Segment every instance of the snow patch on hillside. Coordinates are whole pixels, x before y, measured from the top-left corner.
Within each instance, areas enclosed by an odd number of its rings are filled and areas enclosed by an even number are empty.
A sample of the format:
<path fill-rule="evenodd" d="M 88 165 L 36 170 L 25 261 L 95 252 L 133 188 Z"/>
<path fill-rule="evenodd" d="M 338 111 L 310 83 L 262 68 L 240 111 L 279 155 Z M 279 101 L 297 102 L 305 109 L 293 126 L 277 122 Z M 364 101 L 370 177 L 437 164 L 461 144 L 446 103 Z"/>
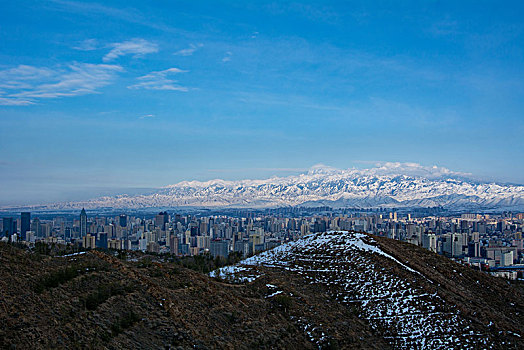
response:
<path fill-rule="evenodd" d="M 229 279 L 233 281 L 237 277 L 260 275 L 259 267 L 283 269 L 302 276 L 307 282 L 327 286 L 333 298 L 351 308 L 357 308 L 361 317 L 369 322 L 372 327 L 381 332 L 395 348 L 426 348 L 430 349 L 471 348 L 477 345 L 484 348 L 488 348 L 489 342 L 488 336 L 472 332 L 467 320 L 461 317 L 460 313 L 441 299 L 437 293 L 428 294 L 417 280 L 427 280 L 426 277 L 379 248 L 376 242 L 369 236 L 361 233 L 331 231 L 308 235 L 297 241 L 284 244 L 273 249 L 246 259 L 235 266 L 223 268 L 213 272 L 212 276 L 230 275 Z M 386 262 L 379 260 L 384 258 L 406 270 L 410 278 L 399 276 Z"/>

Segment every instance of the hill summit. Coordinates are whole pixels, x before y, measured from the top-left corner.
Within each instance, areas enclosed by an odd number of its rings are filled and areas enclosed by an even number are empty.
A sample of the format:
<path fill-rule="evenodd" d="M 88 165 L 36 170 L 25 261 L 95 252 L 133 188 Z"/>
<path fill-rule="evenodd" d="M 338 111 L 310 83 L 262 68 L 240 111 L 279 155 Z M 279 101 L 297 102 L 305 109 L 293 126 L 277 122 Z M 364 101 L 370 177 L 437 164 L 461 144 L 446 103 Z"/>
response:
<path fill-rule="evenodd" d="M 501 293 L 483 283 L 502 282 L 469 270 L 433 253 L 423 251 L 419 248 L 382 238 L 375 239 L 367 234 L 356 232 L 331 232 L 311 234 L 297 241 L 286 244 L 247 259 L 236 265 L 224 267 L 211 274 L 228 280 L 239 281 L 256 279 L 268 272 L 274 274 L 273 270 L 282 271 L 286 274 L 297 275 L 307 284 L 323 286 L 328 297 L 326 302 L 335 301 L 354 311 L 395 348 L 422 348 L 427 349 L 450 348 L 490 348 L 497 345 L 515 345 L 510 340 L 518 341 L 523 329 L 519 323 L 522 319 L 521 311 L 512 310 L 511 314 L 501 315 L 496 306 L 498 297 L 489 293 Z M 321 347 L 323 336 L 330 333 L 329 326 L 310 323 L 306 328 L 316 330 L 309 335 Z M 494 333 L 494 321 L 500 317 L 505 320 L 505 329 Z M 272 296 L 286 292 L 275 285 Z M 498 283 L 501 288 L 510 291 L 511 287 Z M 508 300 L 503 303 L 515 306 L 514 302 Z M 506 338 L 500 334 L 511 335 Z"/>

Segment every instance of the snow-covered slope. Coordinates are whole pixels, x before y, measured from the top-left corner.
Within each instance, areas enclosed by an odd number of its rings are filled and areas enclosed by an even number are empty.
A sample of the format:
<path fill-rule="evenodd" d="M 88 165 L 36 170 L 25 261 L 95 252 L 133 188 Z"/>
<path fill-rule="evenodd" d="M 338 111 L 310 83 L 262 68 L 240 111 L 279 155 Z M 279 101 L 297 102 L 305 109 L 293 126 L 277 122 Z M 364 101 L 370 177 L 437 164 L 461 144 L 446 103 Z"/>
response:
<path fill-rule="evenodd" d="M 234 282 L 251 282 L 272 270 L 268 271 L 258 268 L 284 270 L 291 274 L 297 274 L 311 284 L 326 286 L 331 297 L 349 308 L 358 310 L 360 318 L 365 320 L 397 349 L 449 349 L 490 348 L 493 340 L 488 334 L 479 333 L 454 305 L 451 305 L 443 299 L 436 284 L 429 278 L 407 266 L 382 250 L 371 237 L 359 232 L 332 232 L 312 234 L 247 259 L 234 266 L 229 266 L 213 271 L 210 275 Z M 267 297 L 277 296 L 278 290 Z"/>
<path fill-rule="evenodd" d="M 374 168 L 362 170 L 353 169 L 341 170 L 324 166 L 315 166 L 307 173 L 286 177 L 276 177 L 260 180 L 244 180 L 236 181 L 214 180 L 204 182 L 194 181 L 185 181 L 159 189 L 151 193 L 132 196 L 125 195 L 99 198 L 90 201 L 62 203 L 47 207 L 51 209 L 99 208 L 104 207 L 123 208 L 172 207 L 188 206 L 197 207 L 248 207 L 255 208 L 289 206 L 315 206 L 326 205 L 334 207 L 429 207 L 440 206 L 457 209 L 479 209 L 524 208 L 524 186 L 481 182 L 470 179 L 468 174 L 454 172 L 444 168 L 423 166 L 411 163 L 387 163 Z"/>

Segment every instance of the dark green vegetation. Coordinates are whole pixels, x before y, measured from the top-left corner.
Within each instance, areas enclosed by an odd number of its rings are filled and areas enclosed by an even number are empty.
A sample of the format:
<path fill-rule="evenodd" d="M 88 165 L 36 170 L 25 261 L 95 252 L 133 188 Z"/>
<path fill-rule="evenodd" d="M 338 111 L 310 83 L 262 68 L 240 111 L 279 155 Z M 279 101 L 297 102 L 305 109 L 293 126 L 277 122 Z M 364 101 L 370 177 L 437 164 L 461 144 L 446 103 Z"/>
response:
<path fill-rule="evenodd" d="M 366 320 L 359 318 L 358 306 L 350 307 L 337 301 L 328 286 L 305 282 L 302 276 L 283 270 L 260 268 L 261 277 L 248 284 L 230 284 L 207 277 L 206 272 L 241 258 L 233 255 L 228 259 L 213 259 L 207 256 L 180 258 L 150 254 L 91 251 L 80 255 L 61 257 L 42 247 L 31 252 L 16 245 L 0 244 L 0 291 L 0 348 L 68 349 L 72 348 L 143 349 L 248 349 L 261 348 L 316 349 L 386 349 L 391 347 L 383 338 L 380 331 L 372 329 Z M 466 268 L 422 249 L 390 240 L 377 238 L 383 248 L 422 273 L 429 275 L 445 295 L 487 331 L 499 332 L 505 329 L 514 329 L 515 317 L 522 317 L 524 310 L 522 288 Z M 405 269 L 398 269 L 398 275 L 406 274 Z M 506 335 L 500 334 L 501 344 Z"/>
<path fill-rule="evenodd" d="M 92 292 L 81 298 L 81 301 L 85 308 L 89 310 L 94 310 L 100 305 L 107 301 L 107 300 L 113 296 L 124 295 L 133 291 L 133 286 L 130 285 L 126 286 L 121 284 L 115 283 L 110 283 L 108 284 L 102 284 L 98 285 L 96 290 Z"/>
<path fill-rule="evenodd" d="M 109 333 L 103 333 L 102 338 L 105 341 L 109 342 L 112 337 L 117 336 L 132 326 L 139 321 L 140 321 L 140 317 L 132 311 L 123 314 L 123 316 L 117 318 L 111 326 L 110 328 L 111 332 Z"/>
<path fill-rule="evenodd" d="M 34 246 L 33 251 L 38 254 L 45 255 L 56 256 L 60 256 L 80 252 L 86 250 L 77 245 L 65 245 L 53 243 L 36 242 Z"/>
<path fill-rule="evenodd" d="M 62 268 L 57 271 L 52 272 L 41 277 L 36 284 L 35 289 L 36 293 L 40 293 L 47 289 L 52 288 L 58 287 L 59 285 L 71 280 L 79 275 L 81 270 L 81 267 L 74 265 Z"/>
<path fill-rule="evenodd" d="M 218 256 L 214 258 L 208 254 L 193 256 L 185 256 L 181 257 L 166 255 L 151 254 L 151 256 L 141 259 L 137 265 L 139 267 L 149 267 L 153 265 L 153 258 L 163 261 L 172 263 L 176 265 L 206 274 L 221 267 L 234 264 L 242 260 L 242 255 L 238 252 L 231 252 L 227 258 L 220 257 Z M 123 256 L 121 252 L 117 252 L 117 257 L 123 260 L 127 260 L 127 255 Z"/>
<path fill-rule="evenodd" d="M 226 259 L 218 256 L 214 258 L 209 255 L 203 255 L 184 257 L 176 257 L 172 259 L 173 262 L 182 266 L 199 272 L 206 273 L 206 274 L 218 268 L 228 265 L 232 265 L 242 260 L 242 255 L 238 252 L 232 252 Z"/>
<path fill-rule="evenodd" d="M 95 271 L 103 271 L 107 270 L 107 264 L 102 264 L 94 262 L 89 264 L 81 263 L 74 263 L 68 266 L 62 267 L 55 271 L 52 271 L 46 274 L 39 278 L 35 285 L 34 289 L 37 294 L 41 293 L 45 290 L 58 287 L 58 286 L 67 282 L 74 279 L 80 275 L 83 274 Z"/>
<path fill-rule="evenodd" d="M 287 312 L 291 306 L 292 302 L 292 298 L 290 296 L 282 294 L 280 294 L 273 297 L 273 299 L 274 303 L 281 309 L 285 312 Z"/>

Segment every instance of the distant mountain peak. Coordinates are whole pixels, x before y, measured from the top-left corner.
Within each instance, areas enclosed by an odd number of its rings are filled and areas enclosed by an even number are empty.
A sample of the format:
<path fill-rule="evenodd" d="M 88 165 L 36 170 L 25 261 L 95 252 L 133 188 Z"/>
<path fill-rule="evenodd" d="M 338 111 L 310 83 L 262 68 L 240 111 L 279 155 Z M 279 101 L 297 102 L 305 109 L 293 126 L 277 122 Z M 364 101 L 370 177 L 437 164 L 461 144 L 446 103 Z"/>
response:
<path fill-rule="evenodd" d="M 327 175 L 338 174 L 342 172 L 342 170 L 329 166 L 322 164 L 316 164 L 310 168 L 307 174 L 310 175 Z"/>
<path fill-rule="evenodd" d="M 415 163 L 385 162 L 368 169 L 360 169 L 352 168 L 343 170 L 322 164 L 315 165 L 306 173 L 284 177 L 272 177 L 267 179 L 234 181 L 218 179 L 206 181 L 184 181 L 144 194 L 132 196 L 118 196 L 97 198 L 90 201 L 61 203 L 40 207 L 44 209 L 117 208 L 155 208 L 186 207 L 227 208 L 263 208 L 287 206 L 319 206 L 375 208 L 395 208 L 442 207 L 461 210 L 524 210 L 524 186 L 518 185 L 491 183 L 475 181 L 471 174 L 453 171 L 446 168 L 435 166 L 425 166 Z"/>

